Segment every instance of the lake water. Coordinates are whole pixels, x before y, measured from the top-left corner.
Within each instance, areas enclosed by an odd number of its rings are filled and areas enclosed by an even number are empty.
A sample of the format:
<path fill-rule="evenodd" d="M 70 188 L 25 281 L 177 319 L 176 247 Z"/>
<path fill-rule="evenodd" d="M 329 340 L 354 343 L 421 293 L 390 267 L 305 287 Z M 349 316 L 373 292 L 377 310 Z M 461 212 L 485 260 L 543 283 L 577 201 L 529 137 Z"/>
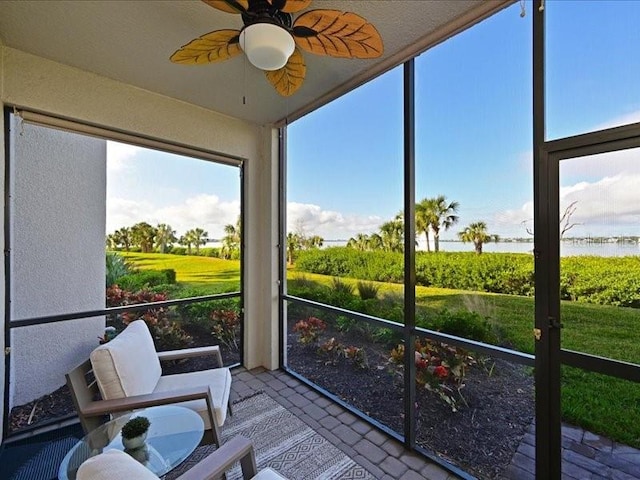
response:
<path fill-rule="evenodd" d="M 607 257 L 635 255 L 640 255 L 640 245 L 632 243 L 574 243 L 570 240 L 562 242 L 560 252 L 562 256 L 593 255 Z M 524 242 L 500 242 L 498 243 L 488 243 L 483 245 L 483 252 L 516 253 L 532 253 L 534 247 L 534 243 Z M 474 250 L 473 244 L 456 241 L 440 241 L 440 251 L 459 252 L 468 252 Z M 347 241 L 332 241 L 330 240 L 325 242 L 324 247 L 339 246 L 345 246 Z M 424 245 L 424 239 L 417 246 L 417 250 L 425 250 Z"/>

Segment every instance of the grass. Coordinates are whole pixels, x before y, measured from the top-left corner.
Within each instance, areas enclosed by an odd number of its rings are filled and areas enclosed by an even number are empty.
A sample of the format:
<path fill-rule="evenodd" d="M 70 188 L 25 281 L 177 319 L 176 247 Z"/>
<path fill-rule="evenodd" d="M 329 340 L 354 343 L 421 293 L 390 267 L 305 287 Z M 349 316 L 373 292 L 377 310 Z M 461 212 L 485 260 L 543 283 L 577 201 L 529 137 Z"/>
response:
<path fill-rule="evenodd" d="M 562 412 L 564 420 L 631 446 L 640 447 L 640 384 L 621 380 L 568 367 L 563 367 L 562 382 Z M 640 309 L 633 309 L 562 301 L 561 310 L 563 326 L 562 344 L 564 348 L 640 364 L 640 335 L 637 327 L 640 323 Z M 416 287 L 416 305 L 428 311 L 470 309 L 489 317 L 505 341 L 516 350 L 533 354 L 534 299 L 527 297 L 425 287 Z M 124 257 L 141 268 L 165 269 L 172 268 L 177 271 L 177 280 L 192 287 L 211 288 L 220 291 L 221 286 L 239 288 L 240 262 L 204 257 L 157 254 L 127 253 Z M 332 277 L 289 270 L 288 279 L 301 277 L 330 286 Z M 403 285 L 372 282 L 379 286 L 379 296 L 391 294 L 402 299 Z M 356 288 L 358 279 L 341 279 Z"/>
<path fill-rule="evenodd" d="M 212 292 L 240 290 L 240 262 L 236 260 L 229 260 L 207 257 L 152 253 L 118 252 L 129 262 L 133 263 L 137 268 L 160 270 L 173 268 L 176 272 L 176 280 L 187 287 L 194 287 L 206 291 L 209 286 Z"/>

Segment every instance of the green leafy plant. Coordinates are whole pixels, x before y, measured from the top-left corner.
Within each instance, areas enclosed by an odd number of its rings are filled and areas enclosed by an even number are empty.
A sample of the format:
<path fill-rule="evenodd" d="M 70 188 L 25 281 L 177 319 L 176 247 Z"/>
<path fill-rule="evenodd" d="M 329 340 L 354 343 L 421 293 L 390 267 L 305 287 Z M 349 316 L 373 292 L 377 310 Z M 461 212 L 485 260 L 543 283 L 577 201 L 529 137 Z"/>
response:
<path fill-rule="evenodd" d="M 365 370 L 369 368 L 368 360 L 367 358 L 366 351 L 362 348 L 354 346 L 350 346 L 343 349 L 345 358 L 351 360 L 353 364 L 356 368 Z"/>
<path fill-rule="evenodd" d="M 148 418 L 143 416 L 138 416 L 128 421 L 122 428 L 121 433 L 123 438 L 129 439 L 137 437 L 147 432 L 150 426 L 150 422 Z"/>
<path fill-rule="evenodd" d="M 344 345 L 339 342 L 333 337 L 321 344 L 317 352 L 329 358 L 325 364 L 337 365 L 338 362 L 341 357 L 344 356 L 345 349 Z"/>
<path fill-rule="evenodd" d="M 240 330 L 240 315 L 234 310 L 215 310 L 211 313 L 212 327 L 212 332 L 218 339 L 222 343 L 228 347 L 237 350 L 238 346 L 237 340 Z"/>
<path fill-rule="evenodd" d="M 415 343 L 414 359 L 416 367 L 416 382 L 419 386 L 436 393 L 455 413 L 458 409 L 460 401 L 466 403 L 461 393 L 467 369 L 476 363 L 475 359 L 466 350 L 439 342 L 417 339 Z M 402 343 L 391 351 L 391 361 L 401 365 L 404 361 L 405 347 Z"/>
<path fill-rule="evenodd" d="M 301 320 L 296 323 L 293 328 L 293 332 L 299 333 L 299 342 L 305 345 L 312 345 L 316 344 L 320 336 L 326 329 L 326 323 L 317 317 L 310 317 L 305 320 Z"/>
<path fill-rule="evenodd" d="M 379 286 L 373 283 L 369 282 L 357 281 L 357 289 L 360 296 L 363 300 L 373 299 L 377 298 L 378 293 L 379 289 Z"/>
<path fill-rule="evenodd" d="M 134 268 L 132 264 L 126 261 L 124 257 L 114 252 L 106 252 L 106 288 L 118 282 L 119 279 L 133 272 Z"/>

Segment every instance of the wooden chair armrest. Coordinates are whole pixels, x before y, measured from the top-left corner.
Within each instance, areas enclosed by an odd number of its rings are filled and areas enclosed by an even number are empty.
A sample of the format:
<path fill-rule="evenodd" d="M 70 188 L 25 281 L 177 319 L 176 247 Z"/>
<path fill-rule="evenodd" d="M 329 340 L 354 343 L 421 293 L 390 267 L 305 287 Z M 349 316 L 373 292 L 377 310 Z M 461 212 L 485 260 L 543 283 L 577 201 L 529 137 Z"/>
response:
<path fill-rule="evenodd" d="M 251 441 L 245 437 L 237 436 L 227 442 L 215 451 L 179 477 L 175 480 L 215 480 L 221 478 L 226 470 L 228 470 L 235 462 L 240 461 L 244 480 L 249 480 L 257 474 L 255 454 Z"/>
<path fill-rule="evenodd" d="M 216 358 L 220 367 L 224 366 L 219 346 L 208 346 L 204 347 L 199 347 L 169 351 L 157 352 L 158 357 L 160 361 L 172 360 L 190 358 L 208 355 L 214 355 Z"/>
<path fill-rule="evenodd" d="M 209 404 L 213 406 L 212 396 L 208 386 L 200 386 L 192 388 L 127 397 L 119 399 L 103 400 L 99 400 L 93 401 L 84 406 L 81 413 L 85 416 L 98 416 L 107 414 L 176 403 L 200 399 L 207 399 Z"/>

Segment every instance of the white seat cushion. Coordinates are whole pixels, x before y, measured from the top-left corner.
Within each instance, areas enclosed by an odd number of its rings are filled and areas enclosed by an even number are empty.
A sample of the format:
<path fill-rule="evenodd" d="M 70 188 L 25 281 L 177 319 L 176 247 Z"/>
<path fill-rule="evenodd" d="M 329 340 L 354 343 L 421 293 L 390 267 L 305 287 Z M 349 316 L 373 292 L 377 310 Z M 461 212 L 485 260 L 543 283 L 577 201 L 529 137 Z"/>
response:
<path fill-rule="evenodd" d="M 153 392 L 163 392 L 172 391 L 199 386 L 209 386 L 213 394 L 214 409 L 218 426 L 223 426 L 226 417 L 232 378 L 228 368 L 213 369 L 172 375 L 161 376 Z M 205 400 L 201 399 L 177 404 L 183 407 L 189 408 L 200 414 L 205 424 L 205 429 L 210 429 L 211 425 Z"/>
<path fill-rule="evenodd" d="M 90 458 L 83 463 L 78 470 L 76 477 L 77 480 L 158 480 L 158 477 L 140 463 L 127 454 L 118 450 L 113 449 L 106 452 Z"/>
<path fill-rule="evenodd" d="M 152 337 L 146 324 L 143 320 L 136 320 L 130 324 L 115 338 L 109 342 L 96 348 L 90 355 L 92 367 L 103 399 L 114 399 L 152 393 L 156 386 L 161 375 L 161 368 Z"/>
<path fill-rule="evenodd" d="M 277 472 L 269 468 L 265 468 L 259 472 L 256 476 L 252 477 L 252 480 L 288 480 L 282 476 Z"/>

